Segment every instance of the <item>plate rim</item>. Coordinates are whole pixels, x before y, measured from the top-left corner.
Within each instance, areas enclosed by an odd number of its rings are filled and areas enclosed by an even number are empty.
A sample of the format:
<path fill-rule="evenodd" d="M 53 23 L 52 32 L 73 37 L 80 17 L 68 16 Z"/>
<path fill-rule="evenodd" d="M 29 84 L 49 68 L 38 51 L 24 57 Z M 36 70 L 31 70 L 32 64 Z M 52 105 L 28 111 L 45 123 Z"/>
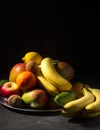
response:
<path fill-rule="evenodd" d="M 18 111 L 23 112 L 39 112 L 43 113 L 54 112 L 59 112 L 63 109 L 62 108 L 52 109 L 40 109 L 28 108 L 29 109 L 25 108 L 19 108 L 11 106 L 6 102 L 3 101 L 7 98 L 1 96 L 0 94 L 0 104 L 3 105 L 3 106 L 8 108 L 9 109 Z M 5 99 L 4 100 L 4 98 L 5 98 Z"/>

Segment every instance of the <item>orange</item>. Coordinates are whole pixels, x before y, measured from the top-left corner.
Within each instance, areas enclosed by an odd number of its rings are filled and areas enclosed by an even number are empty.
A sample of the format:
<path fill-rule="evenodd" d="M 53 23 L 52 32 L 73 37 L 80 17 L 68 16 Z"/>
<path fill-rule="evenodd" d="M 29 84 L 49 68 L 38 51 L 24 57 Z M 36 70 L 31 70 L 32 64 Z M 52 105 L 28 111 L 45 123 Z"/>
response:
<path fill-rule="evenodd" d="M 20 89 L 24 92 L 31 90 L 34 88 L 37 82 L 37 78 L 35 74 L 32 72 L 28 71 L 24 71 L 19 74 L 18 75 L 16 78 L 16 82 Z"/>

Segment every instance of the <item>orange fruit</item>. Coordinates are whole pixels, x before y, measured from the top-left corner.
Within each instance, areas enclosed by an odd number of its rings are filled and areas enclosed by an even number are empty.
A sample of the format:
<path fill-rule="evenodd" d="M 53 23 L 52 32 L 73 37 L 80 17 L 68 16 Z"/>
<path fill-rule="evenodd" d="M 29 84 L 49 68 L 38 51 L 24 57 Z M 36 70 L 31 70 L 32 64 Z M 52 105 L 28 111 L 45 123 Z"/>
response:
<path fill-rule="evenodd" d="M 28 91 L 34 88 L 37 82 L 37 79 L 35 74 L 29 71 L 24 71 L 19 74 L 18 75 L 16 78 L 16 82 L 20 89 L 24 92 Z"/>

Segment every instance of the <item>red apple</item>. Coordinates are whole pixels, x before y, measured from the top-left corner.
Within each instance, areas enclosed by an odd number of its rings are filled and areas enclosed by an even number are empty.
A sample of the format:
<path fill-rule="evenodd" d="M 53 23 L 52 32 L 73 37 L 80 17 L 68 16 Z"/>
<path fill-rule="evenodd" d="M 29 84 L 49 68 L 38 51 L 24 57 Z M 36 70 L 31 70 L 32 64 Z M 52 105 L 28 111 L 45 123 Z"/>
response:
<path fill-rule="evenodd" d="M 11 69 L 9 75 L 9 81 L 14 82 L 16 81 L 16 78 L 18 74 L 26 70 L 25 65 L 25 63 L 18 63 L 14 65 Z"/>
<path fill-rule="evenodd" d="M 7 98 L 13 94 L 19 94 L 20 90 L 19 92 L 19 88 L 18 85 L 14 82 L 9 82 L 11 81 L 4 83 L 2 87 L 1 88 L 0 93 L 1 91 L 1 96 L 6 97 L 7 97 Z"/>

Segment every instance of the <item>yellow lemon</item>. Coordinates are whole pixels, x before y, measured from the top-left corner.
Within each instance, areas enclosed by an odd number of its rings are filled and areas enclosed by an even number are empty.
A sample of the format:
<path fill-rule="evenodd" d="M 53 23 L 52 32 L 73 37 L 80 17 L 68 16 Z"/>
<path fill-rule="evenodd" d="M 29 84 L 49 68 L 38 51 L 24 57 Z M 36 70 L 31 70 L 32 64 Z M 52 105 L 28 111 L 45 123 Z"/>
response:
<path fill-rule="evenodd" d="M 31 60 L 32 60 L 37 64 L 35 65 L 39 65 L 41 63 L 42 57 L 38 52 L 28 52 L 28 54 L 27 52 L 23 58 L 22 56 L 22 60 L 26 63 L 27 63 Z"/>

